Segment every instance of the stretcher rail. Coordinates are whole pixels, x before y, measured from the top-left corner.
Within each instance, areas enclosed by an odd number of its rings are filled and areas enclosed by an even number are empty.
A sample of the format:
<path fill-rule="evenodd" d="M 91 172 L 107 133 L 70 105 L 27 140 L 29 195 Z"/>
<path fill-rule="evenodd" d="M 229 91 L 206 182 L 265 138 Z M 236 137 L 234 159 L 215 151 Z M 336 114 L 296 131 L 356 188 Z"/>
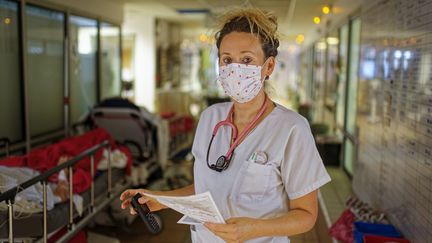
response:
<path fill-rule="evenodd" d="M 105 207 L 112 200 L 107 200 L 97 207 L 95 207 L 94 178 L 94 155 L 101 149 L 108 148 L 108 158 L 107 198 L 112 199 L 114 195 L 112 193 L 112 184 L 111 151 L 111 144 L 107 141 L 105 141 L 86 150 L 77 156 L 35 177 L 30 179 L 11 189 L 0 194 L 0 202 L 6 201 L 8 207 L 9 229 L 9 234 L 8 236 L 9 242 L 14 242 L 13 227 L 13 219 L 14 221 L 13 209 L 15 198 L 18 193 L 38 183 L 42 183 L 43 189 L 43 234 L 42 238 L 43 242 L 47 242 L 48 238 L 47 219 L 47 184 L 48 178 L 54 174 L 58 173 L 62 170 L 68 168 L 69 180 L 69 210 L 68 231 L 59 242 L 61 242 L 71 238 L 77 231 L 85 226 L 85 224 L 89 222 L 94 215 Z M 73 214 L 74 211 L 73 206 L 73 166 L 86 157 L 90 157 L 91 169 L 90 173 L 92 179 L 90 187 L 90 214 L 82 220 L 75 226 Z"/>
<path fill-rule="evenodd" d="M 6 137 L 2 138 L 0 138 L 0 147 L 4 147 L 5 149 L 6 157 L 9 157 L 10 151 L 10 139 Z"/>

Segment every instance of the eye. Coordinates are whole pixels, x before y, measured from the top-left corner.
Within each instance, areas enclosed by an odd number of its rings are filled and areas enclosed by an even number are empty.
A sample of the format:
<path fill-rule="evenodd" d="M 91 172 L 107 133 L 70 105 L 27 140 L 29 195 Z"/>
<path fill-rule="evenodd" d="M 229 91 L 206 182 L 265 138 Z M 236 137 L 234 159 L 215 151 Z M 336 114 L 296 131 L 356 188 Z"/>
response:
<path fill-rule="evenodd" d="M 226 65 L 231 63 L 232 61 L 232 59 L 228 57 L 224 57 L 223 59 L 222 57 L 222 63 Z"/>
<path fill-rule="evenodd" d="M 247 64 L 251 63 L 253 60 L 253 59 L 249 57 L 245 57 L 242 59 L 242 63 Z"/>

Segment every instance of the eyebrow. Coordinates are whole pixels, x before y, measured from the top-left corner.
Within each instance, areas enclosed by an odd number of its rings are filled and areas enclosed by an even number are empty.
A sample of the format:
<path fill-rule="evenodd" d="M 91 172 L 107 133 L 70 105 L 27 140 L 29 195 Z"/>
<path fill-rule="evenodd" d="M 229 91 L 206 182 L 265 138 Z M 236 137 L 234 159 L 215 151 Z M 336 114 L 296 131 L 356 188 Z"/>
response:
<path fill-rule="evenodd" d="M 254 52 L 246 50 L 239 52 L 242 54 L 246 53 L 250 53 L 254 55 L 256 55 Z M 227 52 L 224 52 L 220 54 L 225 54 L 229 55 L 231 53 Z"/>

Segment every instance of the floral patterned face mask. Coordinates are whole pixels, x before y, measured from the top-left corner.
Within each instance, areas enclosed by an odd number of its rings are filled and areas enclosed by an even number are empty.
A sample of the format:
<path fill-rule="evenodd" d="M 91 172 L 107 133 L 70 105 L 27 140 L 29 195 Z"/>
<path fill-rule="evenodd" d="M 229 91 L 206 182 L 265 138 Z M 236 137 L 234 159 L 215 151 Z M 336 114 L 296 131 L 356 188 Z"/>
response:
<path fill-rule="evenodd" d="M 226 94 L 228 95 L 236 101 L 240 103 L 245 103 L 251 100 L 256 97 L 263 86 L 263 80 L 261 80 L 261 70 L 267 61 L 261 66 L 245 64 L 233 63 L 220 67 L 218 80 L 219 80 Z"/>

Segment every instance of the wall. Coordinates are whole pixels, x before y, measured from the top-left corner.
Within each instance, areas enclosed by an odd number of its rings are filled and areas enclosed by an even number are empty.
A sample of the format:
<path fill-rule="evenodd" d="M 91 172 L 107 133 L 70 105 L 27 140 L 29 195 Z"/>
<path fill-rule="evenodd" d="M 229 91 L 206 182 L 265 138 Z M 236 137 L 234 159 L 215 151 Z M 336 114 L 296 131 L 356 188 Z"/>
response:
<path fill-rule="evenodd" d="M 135 48 L 134 59 L 135 71 L 134 75 L 135 79 L 134 87 L 135 91 L 135 103 L 138 105 L 143 106 L 153 112 L 155 107 L 154 101 L 155 97 L 155 69 L 156 51 L 155 28 L 155 17 L 147 14 L 141 14 L 138 12 L 126 11 L 125 21 L 123 25 L 123 35 L 133 35 L 135 38 Z"/>
<path fill-rule="evenodd" d="M 402 0 L 383 1 L 367 0 L 362 13 L 361 55 L 359 72 L 357 125 L 359 129 L 359 147 L 357 163 L 355 167 L 353 184 L 355 193 L 368 202 L 387 213 L 393 223 L 397 225 L 408 239 L 415 243 L 431 242 L 432 236 L 432 95 L 431 49 L 432 45 L 432 2 L 419 0 L 414 1 Z"/>

